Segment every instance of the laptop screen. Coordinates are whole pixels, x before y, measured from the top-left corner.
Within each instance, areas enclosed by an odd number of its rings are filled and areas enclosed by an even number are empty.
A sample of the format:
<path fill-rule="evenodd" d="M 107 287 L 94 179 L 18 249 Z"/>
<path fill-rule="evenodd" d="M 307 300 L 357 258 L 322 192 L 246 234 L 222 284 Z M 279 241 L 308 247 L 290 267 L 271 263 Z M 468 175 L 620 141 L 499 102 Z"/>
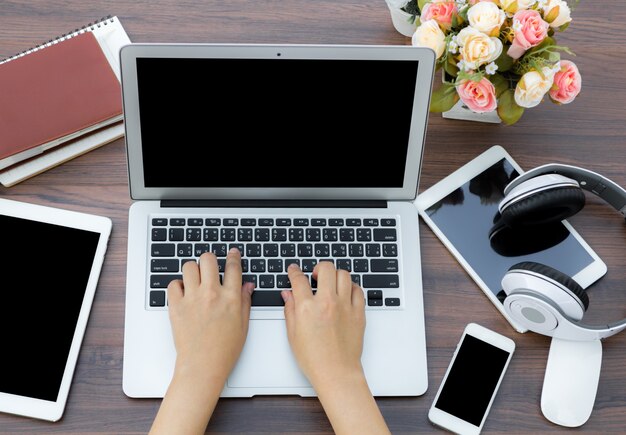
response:
<path fill-rule="evenodd" d="M 177 58 L 137 57 L 136 66 L 144 182 L 147 188 L 245 187 L 368 188 L 372 187 L 399 188 L 403 185 L 418 72 L 418 60 L 305 59 Z"/>

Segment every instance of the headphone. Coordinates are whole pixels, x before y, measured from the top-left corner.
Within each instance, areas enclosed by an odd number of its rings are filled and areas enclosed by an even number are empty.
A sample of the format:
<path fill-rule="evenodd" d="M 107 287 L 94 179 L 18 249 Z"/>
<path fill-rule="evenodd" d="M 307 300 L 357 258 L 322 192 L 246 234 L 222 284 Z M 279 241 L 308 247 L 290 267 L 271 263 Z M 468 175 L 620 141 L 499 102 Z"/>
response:
<path fill-rule="evenodd" d="M 490 232 L 490 239 L 498 244 L 498 235 L 504 231 L 525 233 L 540 228 L 551 228 L 581 210 L 585 203 L 585 190 L 598 196 L 626 217 L 626 190 L 600 174 L 582 168 L 560 164 L 548 164 L 533 169 L 517 177 L 506 186 L 494 227 Z M 538 263 L 526 261 L 511 266 L 502 279 L 502 287 L 506 296 L 504 303 L 504 311 L 520 324 L 530 330 L 545 335 L 572 341 L 588 341 L 606 338 L 626 329 L 626 318 L 616 322 L 602 325 L 589 325 L 580 323 L 589 305 L 589 299 L 584 289 L 571 277 L 551 267 Z"/>

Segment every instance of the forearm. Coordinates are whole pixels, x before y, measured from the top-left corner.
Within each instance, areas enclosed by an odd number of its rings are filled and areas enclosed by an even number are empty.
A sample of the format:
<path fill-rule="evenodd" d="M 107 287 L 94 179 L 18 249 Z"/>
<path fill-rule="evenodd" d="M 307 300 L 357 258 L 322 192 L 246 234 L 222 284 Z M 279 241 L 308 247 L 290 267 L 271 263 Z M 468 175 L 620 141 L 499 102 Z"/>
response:
<path fill-rule="evenodd" d="M 159 410 L 150 432 L 151 435 L 164 434 L 183 434 L 188 435 L 205 433 L 206 427 L 213 412 L 224 384 L 223 376 L 212 376 L 208 374 L 203 375 L 193 370 L 177 369 Z"/>
<path fill-rule="evenodd" d="M 327 415 L 336 434 L 340 435 L 345 434 L 390 434 L 388 428 L 372 395 L 362 372 L 354 372 L 340 379 L 321 382 L 316 389 L 320 401 Z"/>

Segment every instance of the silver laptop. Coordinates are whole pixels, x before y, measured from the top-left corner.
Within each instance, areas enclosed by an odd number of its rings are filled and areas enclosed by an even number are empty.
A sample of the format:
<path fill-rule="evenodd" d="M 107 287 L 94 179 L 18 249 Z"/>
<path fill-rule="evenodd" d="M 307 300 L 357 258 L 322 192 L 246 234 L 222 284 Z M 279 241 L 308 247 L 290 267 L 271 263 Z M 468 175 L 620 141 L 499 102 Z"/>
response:
<path fill-rule="evenodd" d="M 123 97 L 131 197 L 134 201 L 129 214 L 123 389 L 131 397 L 163 397 L 171 379 L 176 358 L 167 310 L 166 287 L 170 280 L 180 277 L 183 262 L 196 260 L 205 250 L 215 252 L 222 267 L 227 250 L 234 245 L 243 253 L 244 280 L 256 282 L 248 337 L 242 353 L 221 395 L 225 397 L 284 394 L 312 396 L 316 393 L 300 371 L 289 348 L 280 291 L 291 287 L 286 274 L 287 264 L 297 262 L 308 275 L 318 261 L 333 261 L 338 268 L 348 269 L 367 297 L 365 338 L 362 362 L 371 391 L 377 396 L 418 396 L 428 389 L 418 217 L 414 204 L 423 150 L 434 65 L 432 50 L 401 46 L 185 45 L 128 45 L 121 50 Z"/>

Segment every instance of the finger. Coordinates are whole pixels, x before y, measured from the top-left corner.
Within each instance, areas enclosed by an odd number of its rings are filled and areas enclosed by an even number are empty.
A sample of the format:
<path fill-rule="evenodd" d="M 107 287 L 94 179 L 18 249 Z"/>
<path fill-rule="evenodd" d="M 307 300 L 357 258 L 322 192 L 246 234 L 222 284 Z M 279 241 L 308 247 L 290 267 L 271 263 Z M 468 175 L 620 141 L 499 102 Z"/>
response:
<path fill-rule="evenodd" d="M 285 304 L 284 307 L 284 311 L 288 338 L 291 337 L 292 331 L 294 327 L 295 323 L 295 303 L 292 291 L 284 290 L 280 292 Z"/>
<path fill-rule="evenodd" d="M 292 291 L 292 295 L 295 301 L 302 299 L 313 297 L 313 295 L 309 280 L 297 264 L 293 263 L 288 266 L 288 276 L 291 283 Z"/>
<path fill-rule="evenodd" d="M 199 287 L 200 283 L 200 273 L 198 265 L 195 261 L 187 261 L 183 266 L 182 270 L 183 272 L 183 276 L 184 288 L 188 291 L 192 290 Z"/>
<path fill-rule="evenodd" d="M 213 286 L 219 285 L 219 270 L 216 257 L 214 253 L 210 252 L 206 252 L 201 255 L 199 260 L 200 268 L 201 282 L 206 283 Z"/>
<path fill-rule="evenodd" d="M 231 248 L 228 253 L 226 258 L 226 262 L 224 275 L 223 286 L 227 288 L 237 289 L 241 289 L 242 285 L 242 277 L 241 254 L 237 248 Z"/>
<path fill-rule="evenodd" d="M 360 286 L 355 283 L 352 283 L 351 300 L 353 305 L 358 308 L 364 309 L 365 305 L 365 296 L 363 290 Z"/>
<path fill-rule="evenodd" d="M 335 297 L 337 293 L 337 285 L 336 270 L 333 264 L 327 261 L 322 261 L 316 265 L 317 273 L 316 272 L 317 288 L 317 296 L 324 296 Z"/>
<path fill-rule="evenodd" d="M 254 290 L 254 284 L 250 282 L 246 282 L 248 283 L 244 283 L 241 289 L 242 311 L 242 317 L 246 332 L 248 329 L 249 320 L 252 301 L 251 300 L 252 294 Z"/>
<path fill-rule="evenodd" d="M 167 289 L 167 293 L 168 299 L 170 305 L 174 305 L 181 301 L 184 296 L 183 285 L 183 280 L 172 280 L 168 285 Z"/>
<path fill-rule="evenodd" d="M 336 275 L 336 283 L 337 293 L 340 299 L 345 302 L 350 303 L 352 294 L 352 285 L 353 283 L 349 272 L 345 270 L 337 270 Z"/>

